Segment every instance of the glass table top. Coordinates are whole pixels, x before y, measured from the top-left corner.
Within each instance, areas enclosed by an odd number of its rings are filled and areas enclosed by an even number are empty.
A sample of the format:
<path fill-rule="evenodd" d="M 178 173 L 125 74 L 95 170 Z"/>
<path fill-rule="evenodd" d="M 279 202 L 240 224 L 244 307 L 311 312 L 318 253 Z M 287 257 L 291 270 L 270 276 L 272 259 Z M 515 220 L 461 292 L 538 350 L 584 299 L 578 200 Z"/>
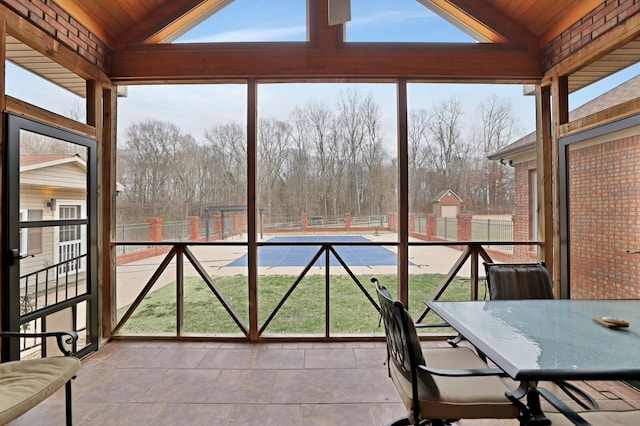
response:
<path fill-rule="evenodd" d="M 640 300 L 520 300 L 516 301 L 439 302 L 427 302 L 427 305 L 514 379 L 525 380 L 582 379 L 640 379 Z M 608 328 L 593 321 L 594 317 L 604 316 L 619 318 L 629 321 L 629 328 Z"/>

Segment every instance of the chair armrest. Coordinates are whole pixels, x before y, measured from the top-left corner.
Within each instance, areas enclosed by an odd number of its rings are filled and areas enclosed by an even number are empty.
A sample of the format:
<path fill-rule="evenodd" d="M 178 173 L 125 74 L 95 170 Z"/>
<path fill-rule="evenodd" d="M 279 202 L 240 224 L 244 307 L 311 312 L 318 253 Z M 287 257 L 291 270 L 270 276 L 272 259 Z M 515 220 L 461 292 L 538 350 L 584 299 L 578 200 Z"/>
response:
<path fill-rule="evenodd" d="M 71 355 L 71 351 L 65 346 L 65 342 L 68 345 L 73 345 L 78 339 L 78 334 L 74 331 L 66 331 L 44 332 L 23 333 L 21 332 L 8 332 L 0 332 L 0 337 L 12 338 L 49 337 L 55 337 L 58 346 L 61 352 L 66 356 Z M 68 338 L 64 339 L 63 338 L 68 336 Z"/>
<path fill-rule="evenodd" d="M 592 425 L 588 422 L 551 392 L 545 388 L 538 387 L 534 388 L 530 388 L 529 392 L 536 392 L 551 404 L 555 408 L 569 420 L 575 425 L 582 426 L 588 426 Z"/>
<path fill-rule="evenodd" d="M 427 366 L 421 365 L 417 367 L 431 374 L 439 376 L 456 377 L 488 376 L 507 377 L 506 373 L 500 369 L 496 368 L 470 369 L 450 369 L 432 368 Z"/>

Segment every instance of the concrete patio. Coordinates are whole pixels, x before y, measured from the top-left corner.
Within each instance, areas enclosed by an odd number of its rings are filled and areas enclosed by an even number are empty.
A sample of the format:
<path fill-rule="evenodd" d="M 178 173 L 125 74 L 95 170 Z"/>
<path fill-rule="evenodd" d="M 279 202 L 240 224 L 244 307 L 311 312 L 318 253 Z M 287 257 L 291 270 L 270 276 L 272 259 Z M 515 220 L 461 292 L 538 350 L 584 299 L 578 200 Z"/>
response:
<path fill-rule="evenodd" d="M 340 343 L 279 343 L 257 344 L 209 342 L 117 341 L 103 346 L 100 351 L 83 360 L 81 369 L 73 385 L 74 425 L 310 425 L 384 425 L 406 413 L 387 374 L 384 342 Z M 578 383 L 597 399 L 602 409 L 622 410 L 640 407 L 640 393 L 619 382 Z M 60 391 L 10 425 L 64 425 L 64 394 Z M 488 420 L 460 420 L 459 425 L 517 425 L 517 421 Z M 449 346 L 444 342 L 423 342 L 424 347 Z M 545 383 L 545 387 L 553 389 L 552 385 Z"/>

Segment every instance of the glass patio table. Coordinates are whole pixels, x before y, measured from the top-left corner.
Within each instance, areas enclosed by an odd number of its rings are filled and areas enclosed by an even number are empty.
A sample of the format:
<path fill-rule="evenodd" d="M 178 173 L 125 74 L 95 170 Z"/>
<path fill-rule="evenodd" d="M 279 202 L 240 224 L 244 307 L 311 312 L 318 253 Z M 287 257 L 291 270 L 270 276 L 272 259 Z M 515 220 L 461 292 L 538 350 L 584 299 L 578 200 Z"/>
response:
<path fill-rule="evenodd" d="M 447 322 L 510 377 L 521 382 L 521 387 L 512 394 L 518 398 L 527 395 L 528 406 L 538 418 L 541 414 L 537 392 L 527 392 L 537 381 L 582 380 L 640 380 L 640 300 L 518 300 L 514 301 L 480 301 L 456 302 L 426 301 L 427 306 Z M 592 320 L 603 316 L 623 319 L 629 323 L 629 327 L 609 328 Z"/>

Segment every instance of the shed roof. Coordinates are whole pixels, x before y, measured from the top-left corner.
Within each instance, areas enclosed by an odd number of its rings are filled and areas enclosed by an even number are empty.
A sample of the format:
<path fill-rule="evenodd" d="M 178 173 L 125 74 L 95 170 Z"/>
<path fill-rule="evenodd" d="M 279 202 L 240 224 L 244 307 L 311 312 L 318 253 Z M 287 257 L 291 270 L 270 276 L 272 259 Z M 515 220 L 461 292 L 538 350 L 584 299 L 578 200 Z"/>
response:
<path fill-rule="evenodd" d="M 455 192 L 450 189 L 446 189 L 448 190 L 444 190 L 437 194 L 433 202 L 439 202 L 448 194 L 450 194 L 457 198 L 460 201 L 462 201 L 461 197 L 458 196 Z"/>

